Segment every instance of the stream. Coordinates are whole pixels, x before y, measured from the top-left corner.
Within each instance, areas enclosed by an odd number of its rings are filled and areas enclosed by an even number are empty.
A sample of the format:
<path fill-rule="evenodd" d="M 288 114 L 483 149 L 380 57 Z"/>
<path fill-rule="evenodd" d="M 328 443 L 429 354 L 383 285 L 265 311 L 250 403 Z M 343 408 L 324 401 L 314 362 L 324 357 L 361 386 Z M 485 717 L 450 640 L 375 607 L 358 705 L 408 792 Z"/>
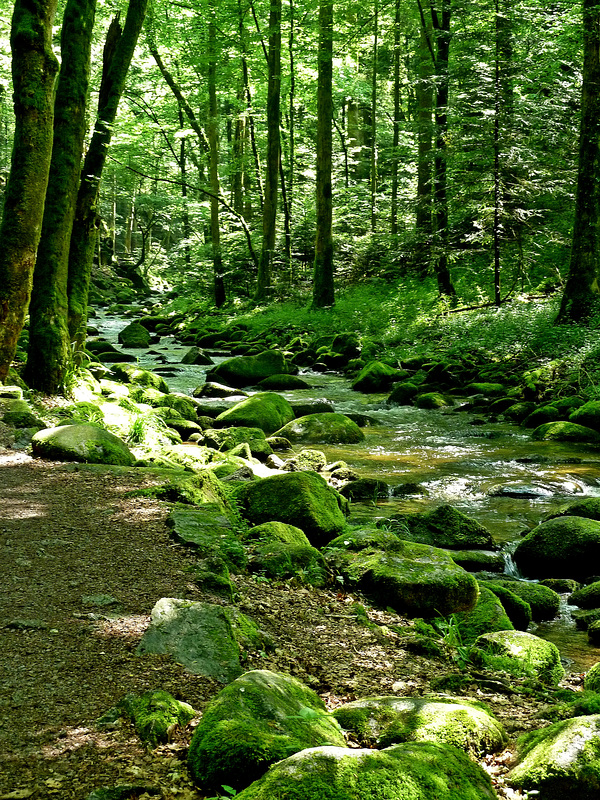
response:
<path fill-rule="evenodd" d="M 314 388 L 280 393 L 289 400 L 328 399 L 339 413 L 360 413 L 368 416 L 372 422 L 364 428 L 365 440 L 359 444 L 315 446 L 326 453 L 329 462 L 343 460 L 363 477 L 384 480 L 393 488 L 404 483 L 418 483 L 425 494 L 390 498 L 372 503 L 352 503 L 351 521 L 371 520 L 402 512 L 425 511 L 444 502 L 450 503 L 488 528 L 496 541 L 508 555 L 521 534 L 564 505 L 587 496 L 600 496 L 600 449 L 592 446 L 532 441 L 530 431 L 508 422 L 490 423 L 480 415 L 454 409 L 446 411 L 422 410 L 412 406 L 390 407 L 385 405 L 386 394 L 368 395 L 351 391 L 349 379 L 333 373 L 322 374 L 302 370 L 300 376 Z M 209 367 L 181 365 L 180 359 L 190 346 L 178 344 L 171 336 L 165 336 L 148 350 L 119 348 L 137 358 L 139 365 L 163 375 L 172 390 L 189 394 L 204 381 Z M 587 632 L 576 630 L 565 595 L 558 619 L 530 626 L 529 631 L 556 644 L 568 669 L 584 672 L 600 659 L 600 651 L 588 643 Z M 93 321 L 101 336 L 117 346 L 117 334 L 132 320 L 105 316 L 102 312 Z M 225 358 L 221 356 L 212 358 L 217 364 Z M 511 569 L 511 559 L 507 554 L 507 569 Z"/>

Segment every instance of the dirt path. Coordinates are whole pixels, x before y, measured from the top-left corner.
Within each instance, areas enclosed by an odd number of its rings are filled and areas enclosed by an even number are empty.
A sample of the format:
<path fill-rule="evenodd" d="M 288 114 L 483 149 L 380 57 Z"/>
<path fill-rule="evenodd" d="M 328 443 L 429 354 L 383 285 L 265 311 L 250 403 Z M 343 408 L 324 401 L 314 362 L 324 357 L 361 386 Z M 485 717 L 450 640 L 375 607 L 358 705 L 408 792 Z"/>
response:
<path fill-rule="evenodd" d="M 0 800 L 21 798 L 83 800 L 96 787 L 127 783 L 159 787 L 164 800 L 198 800 L 202 797 L 188 781 L 184 760 L 192 729 L 179 732 L 172 743 L 146 753 L 128 725 L 122 722 L 100 728 L 95 721 L 127 693 L 162 687 L 200 710 L 221 687 L 213 681 L 192 675 L 166 657 L 136 656 L 134 650 L 149 621 L 149 612 L 161 596 L 217 600 L 203 595 L 193 580 L 193 556 L 170 540 L 165 523 L 169 508 L 149 498 L 127 497 L 127 493 L 151 480 L 130 469 L 116 480 L 113 473 L 78 465 L 39 461 L 6 449 L 0 452 Z M 377 694 L 422 694 L 428 690 L 431 677 L 451 668 L 410 653 L 400 647 L 397 633 L 361 626 L 348 609 L 354 598 L 331 591 L 309 590 L 289 582 L 281 584 L 264 583 L 248 576 L 235 576 L 238 606 L 270 634 L 276 644 L 273 654 L 251 653 L 244 667 L 282 670 L 300 678 L 317 690 L 331 707 L 347 700 Z M 513 734 L 544 723 L 533 719 L 537 701 L 473 689 L 473 696 L 488 701 Z M 410 624 L 396 615 L 368 609 L 370 619 L 382 626 Z M 491 773 L 501 775 L 506 755 L 488 760 Z"/>

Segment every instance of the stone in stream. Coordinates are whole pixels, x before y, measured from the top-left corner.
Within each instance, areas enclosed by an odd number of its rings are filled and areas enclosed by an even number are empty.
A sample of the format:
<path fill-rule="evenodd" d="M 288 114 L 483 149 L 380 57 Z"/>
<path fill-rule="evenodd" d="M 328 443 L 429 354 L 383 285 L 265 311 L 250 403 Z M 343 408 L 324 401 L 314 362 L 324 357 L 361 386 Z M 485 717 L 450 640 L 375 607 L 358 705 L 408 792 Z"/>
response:
<path fill-rule="evenodd" d="M 136 459 L 122 440 L 100 426 L 91 424 L 75 424 L 43 429 L 37 432 L 32 439 L 32 447 L 35 455 L 55 460 L 76 461 L 95 464 L 106 464 L 132 466 Z"/>
<path fill-rule="evenodd" d="M 514 627 L 500 599 L 491 591 L 480 583 L 478 599 L 474 608 L 468 611 L 459 612 L 454 615 L 460 634 L 462 645 L 471 646 L 480 635 L 497 631 L 513 630 Z"/>
<path fill-rule="evenodd" d="M 258 524 L 271 521 L 277 521 L 297 526 L 302 529 L 313 546 L 319 547 L 333 539 L 346 524 L 347 503 L 319 474 L 312 472 L 292 472 L 273 476 L 250 483 L 241 488 L 237 498 L 242 516 L 251 523 Z"/>
<path fill-rule="evenodd" d="M 504 587 L 528 603 L 531 609 L 532 618 L 534 622 L 539 622 L 553 619 L 558 615 L 560 606 L 560 596 L 549 587 L 536 583 L 502 577 L 498 577 L 484 584 L 494 591 L 499 587 Z"/>
<path fill-rule="evenodd" d="M 348 444 L 362 442 L 365 436 L 356 423 L 343 414 L 335 413 L 312 414 L 292 420 L 277 430 L 276 435 L 285 437 L 293 443 L 300 443 L 329 444 L 344 443 Z"/>
<path fill-rule="evenodd" d="M 394 383 L 406 378 L 407 374 L 405 370 L 400 370 L 385 363 L 378 361 L 371 361 L 363 368 L 355 380 L 352 384 L 352 390 L 367 393 L 375 393 L 388 391 Z"/>
<path fill-rule="evenodd" d="M 395 533 L 365 526 L 360 528 L 347 529 L 330 543 L 324 553 L 330 568 L 342 577 L 349 590 L 359 589 L 378 604 L 391 607 L 399 613 L 415 616 L 445 615 L 468 610 L 475 606 L 478 595 L 478 586 L 475 577 L 454 563 L 449 553 L 441 549 L 400 539 Z"/>
<path fill-rule="evenodd" d="M 326 798 L 345 800 L 396 800 L 495 800 L 496 796 L 488 774 L 467 755 L 451 745 L 428 742 L 409 742 L 392 746 L 383 750 L 351 749 L 328 746 L 306 749 L 276 764 L 260 779 L 236 796 L 240 800 L 322 800 Z"/>
<path fill-rule="evenodd" d="M 248 397 L 217 416 L 216 421 L 221 427 L 234 426 L 242 426 L 259 428 L 267 434 L 277 433 L 285 436 L 285 433 L 279 433 L 280 429 L 293 419 L 293 411 L 288 401 L 280 395 L 273 392 L 263 392 Z"/>
<path fill-rule="evenodd" d="M 476 757 L 503 749 L 508 738 L 501 723 L 477 703 L 462 699 L 455 699 L 436 697 L 408 697 L 384 696 L 364 698 L 344 704 L 333 710 L 333 715 L 345 731 L 351 732 L 360 743 L 381 749 L 397 743 L 411 741 L 425 741 L 451 745 L 467 752 Z"/>
<path fill-rule="evenodd" d="M 257 383 L 257 388 L 264 390 L 284 391 L 299 390 L 308 390 L 312 388 L 310 384 L 295 375 L 285 374 L 280 375 L 274 375 L 263 379 Z"/>
<path fill-rule="evenodd" d="M 268 641 L 252 621 L 235 608 L 175 598 L 161 598 L 152 609 L 150 626 L 144 634 L 136 650 L 136 655 L 151 654 L 169 654 L 193 674 L 213 678 L 222 683 L 227 683 L 241 674 L 240 655 L 249 648 L 263 650 Z"/>
<path fill-rule="evenodd" d="M 600 691 L 600 662 L 596 662 L 587 672 L 584 679 L 584 688 L 589 691 L 598 692 Z"/>
<path fill-rule="evenodd" d="M 296 372 L 296 368 L 287 362 L 283 353 L 277 350 L 267 350 L 254 356 L 241 356 L 226 360 L 214 368 L 207 376 L 207 381 L 224 383 L 233 387 L 255 386 L 260 380 L 276 375 Z"/>
<path fill-rule="evenodd" d="M 525 792 L 530 791 L 542 800 L 598 800 L 600 786 L 600 714 L 569 719 L 526 734 L 519 740 L 516 766 L 512 768 L 506 777 L 507 785 Z"/>
<path fill-rule="evenodd" d="M 409 381 L 404 381 L 395 386 L 391 393 L 386 400 L 386 404 L 391 406 L 398 405 L 398 406 L 411 405 L 413 400 L 419 392 L 419 388 L 413 383 Z"/>
<path fill-rule="evenodd" d="M 127 348 L 133 349 L 134 348 L 144 349 L 149 347 L 151 338 L 147 328 L 137 322 L 132 322 L 118 333 L 118 342 Z"/>
<path fill-rule="evenodd" d="M 569 417 L 569 421 L 592 429 L 600 433 L 600 401 L 590 401 L 586 403 L 572 412 Z"/>
<path fill-rule="evenodd" d="M 561 665 L 559 649 L 552 643 L 524 631 L 504 630 L 481 635 L 477 638 L 470 651 L 475 662 L 479 661 L 489 669 L 509 669 L 512 661 L 515 674 L 534 675 L 541 681 L 551 686 L 556 686 L 566 673 Z"/>
<path fill-rule="evenodd" d="M 600 561 L 600 521 L 576 516 L 563 516 L 545 521 L 532 530 L 518 543 L 513 557 L 522 574 L 529 578 L 565 577 L 582 580 L 597 572 L 597 566 Z"/>
<path fill-rule="evenodd" d="M 206 383 L 198 387 L 192 392 L 192 396 L 196 398 L 218 398 L 235 397 L 237 403 L 242 397 L 246 397 L 249 395 L 244 391 L 213 382 L 206 382 Z"/>
<path fill-rule="evenodd" d="M 345 748 L 345 741 L 339 725 L 327 711 L 321 698 L 312 690 L 291 676 L 266 670 L 253 670 L 238 677 L 215 696 L 204 710 L 202 718 L 194 732 L 188 754 L 188 767 L 194 783 L 204 792 L 212 791 L 224 784 L 230 785 L 238 791 L 265 773 L 271 765 L 305 748 L 328 744 Z"/>
<path fill-rule="evenodd" d="M 111 369 L 118 379 L 124 382 L 146 387 L 153 388 L 163 393 L 169 393 L 169 388 L 164 379 L 159 375 L 155 373 L 137 366 L 134 366 L 128 363 L 116 363 L 112 365 Z"/>
<path fill-rule="evenodd" d="M 587 444 L 595 444 L 600 443 L 600 433 L 593 429 L 582 425 L 567 421 L 557 421 L 543 424 L 533 430 L 532 438 L 537 441 L 545 441 L 550 440 L 562 442 L 567 442 Z"/>
<path fill-rule="evenodd" d="M 497 549 L 490 532 L 478 522 L 459 511 L 449 504 L 443 504 L 427 512 L 410 514 L 397 514 L 386 520 L 381 520 L 378 525 L 392 528 L 400 538 L 429 545 L 436 547 L 460 550 L 469 549 L 479 549 L 492 550 Z"/>
<path fill-rule="evenodd" d="M 193 346 L 182 356 L 181 361 L 182 364 L 191 365 L 205 366 L 214 364 L 213 360 L 199 348 L 195 346 Z"/>
<path fill-rule="evenodd" d="M 291 400 L 290 404 L 296 418 L 319 413 L 333 413 L 335 409 L 333 403 L 323 398 L 317 399 L 295 400 Z"/>

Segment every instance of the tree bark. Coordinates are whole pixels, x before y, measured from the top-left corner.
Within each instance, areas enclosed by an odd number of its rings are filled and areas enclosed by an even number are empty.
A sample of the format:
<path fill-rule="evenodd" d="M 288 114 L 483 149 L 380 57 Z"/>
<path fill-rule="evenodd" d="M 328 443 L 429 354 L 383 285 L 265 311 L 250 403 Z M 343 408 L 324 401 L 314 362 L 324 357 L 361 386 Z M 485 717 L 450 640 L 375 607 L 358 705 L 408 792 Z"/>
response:
<path fill-rule="evenodd" d="M 219 163 L 219 126 L 216 81 L 217 48 L 216 37 L 216 4 L 211 1 L 209 11 L 210 15 L 208 26 L 209 48 L 208 77 L 209 107 L 208 134 L 210 153 L 210 163 L 209 167 L 211 192 L 210 204 L 211 234 L 211 242 L 213 261 L 213 289 L 215 306 L 219 308 L 225 303 L 226 297 L 223 276 L 223 269 L 220 234 L 219 203 L 220 186 L 218 169 Z"/>
<path fill-rule="evenodd" d="M 417 160 L 417 188 L 415 224 L 416 248 L 415 260 L 422 278 L 426 277 L 429 271 L 431 256 L 431 248 L 433 228 L 432 219 L 432 153 L 433 119 L 432 115 L 433 101 L 433 71 L 435 64 L 430 50 L 431 42 L 431 25 L 422 19 L 417 66 L 416 100 L 417 142 L 418 153 Z"/>
<path fill-rule="evenodd" d="M 318 308 L 334 306 L 333 234 L 332 236 L 332 123 L 333 113 L 332 90 L 333 26 L 333 0 L 321 0 L 319 14 L 319 41 L 318 64 L 317 109 L 317 154 L 316 177 L 316 230 L 313 299 L 313 307 Z"/>
<path fill-rule="evenodd" d="M 399 147 L 401 106 L 400 83 L 400 50 L 401 0 L 395 0 L 394 28 L 393 88 L 394 108 L 392 154 L 392 175 L 391 198 L 391 234 L 394 238 L 398 233 L 398 201 L 399 179 Z"/>
<path fill-rule="evenodd" d="M 571 323 L 586 322 L 600 306 L 600 76 L 600 7 L 597 0 L 583 0 L 584 56 L 581 113 L 579 144 L 579 157 L 573 237 L 569 273 L 557 319 L 557 323 Z"/>
<path fill-rule="evenodd" d="M 281 0 L 271 0 L 269 27 L 269 48 L 268 55 L 269 71 L 267 105 L 267 149 L 264 204 L 263 213 L 263 240 L 258 272 L 255 299 L 259 301 L 265 299 L 271 291 L 272 269 L 275 248 L 277 207 L 280 152 L 280 94 L 281 72 Z"/>
<path fill-rule="evenodd" d="M 69 249 L 80 177 L 83 143 L 86 130 L 86 111 L 89 83 L 92 35 L 95 15 L 96 0 L 68 0 L 64 15 L 61 36 L 61 64 L 55 100 L 53 149 L 40 245 L 38 249 L 30 307 L 30 319 L 28 357 L 24 377 L 30 387 L 51 395 L 64 390 L 64 380 L 72 365 L 72 355 L 68 326 L 68 304 L 67 289 Z"/>
<path fill-rule="evenodd" d="M 124 27 L 122 31 L 117 16 L 111 24 L 105 44 L 103 72 L 99 96 L 97 118 L 88 150 L 84 162 L 78 196 L 69 256 L 68 298 L 69 302 L 69 330 L 71 338 L 78 348 L 82 348 L 86 337 L 88 292 L 92 265 L 99 224 L 98 201 L 100 181 L 107 156 L 119 102 L 123 92 L 127 75 L 146 12 L 147 0 L 130 0 Z"/>
<path fill-rule="evenodd" d="M 16 0 L 12 17 L 11 32 L 12 69 L 15 127 L 11 167 L 6 189 L 2 222 L 0 229 L 0 382 L 5 382 L 23 326 L 29 303 L 37 249 L 39 243 L 52 149 L 54 86 L 58 63 L 52 49 L 52 27 L 57 0 Z"/>
<path fill-rule="evenodd" d="M 377 80 L 379 36 L 379 0 L 375 0 L 372 58 L 371 95 L 371 141 L 370 164 L 370 195 L 371 217 L 371 231 L 374 232 L 377 226 Z"/>

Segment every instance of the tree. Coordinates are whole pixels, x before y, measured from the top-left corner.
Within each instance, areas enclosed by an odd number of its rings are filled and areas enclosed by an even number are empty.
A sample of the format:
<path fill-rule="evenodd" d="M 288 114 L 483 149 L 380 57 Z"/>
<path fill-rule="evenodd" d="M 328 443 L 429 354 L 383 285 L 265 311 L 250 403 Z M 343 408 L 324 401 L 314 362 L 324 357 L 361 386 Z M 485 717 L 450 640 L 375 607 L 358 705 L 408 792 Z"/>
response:
<path fill-rule="evenodd" d="M 208 63 L 208 86 L 209 98 L 208 135 L 210 154 L 210 183 L 211 193 L 210 204 L 211 210 L 210 217 L 211 243 L 213 254 L 213 273 L 214 299 L 217 309 L 225 303 L 226 297 L 223 276 L 223 268 L 219 219 L 219 197 L 220 193 L 219 170 L 219 124 L 216 80 L 217 58 L 217 48 L 216 3 L 212 0 L 209 6 L 208 39 L 209 58 Z"/>
<path fill-rule="evenodd" d="M 276 237 L 276 223 L 280 152 L 280 95 L 281 73 L 281 0 L 271 0 L 269 23 L 267 119 L 267 149 L 264 204 L 263 211 L 263 240 L 258 272 L 255 300 L 264 300 L 271 290 L 272 268 Z"/>
<path fill-rule="evenodd" d="M 42 218 L 52 150 L 54 85 L 58 63 L 51 46 L 53 21 L 56 8 L 56 0 L 16 0 L 11 26 L 12 73 L 15 117 L 15 129 L 11 168 L 6 191 L 0 237 L 0 383 L 5 381 L 16 350 L 17 341 L 23 327 L 30 298 L 37 249 L 41 233 Z"/>
<path fill-rule="evenodd" d="M 333 27 L 333 0 L 321 0 L 319 14 L 319 29 L 320 33 L 318 57 L 317 145 L 316 186 L 316 215 L 317 221 L 315 251 L 313 295 L 313 306 L 317 308 L 331 307 L 334 303 L 333 237 L 332 232 L 333 205 L 332 200 L 332 127 L 333 110 L 332 89 Z"/>
<path fill-rule="evenodd" d="M 568 279 L 565 288 L 557 322 L 562 323 L 585 322 L 598 307 L 600 298 L 600 49 L 600 6 L 597 0 L 583 0 L 584 57 L 579 144 L 579 159 L 573 237 Z"/>
<path fill-rule="evenodd" d="M 68 0 L 65 10 L 61 34 L 61 65 L 55 99 L 53 147 L 49 181 L 42 228 L 42 235 L 37 255 L 30 309 L 30 321 L 27 363 L 24 378 L 30 387 L 49 394 L 56 394 L 63 386 L 65 376 L 72 363 L 68 321 L 67 289 L 69 248 L 79 184 L 83 141 L 87 126 L 86 111 L 90 69 L 92 34 L 94 23 L 96 0 Z"/>
<path fill-rule="evenodd" d="M 108 31 L 103 54 L 103 70 L 98 102 L 98 111 L 93 133 L 84 161 L 70 245 L 68 285 L 69 331 L 71 339 L 78 347 L 82 347 L 86 337 L 88 295 L 91 271 L 100 219 L 98 205 L 100 183 L 110 144 L 118 107 L 125 85 L 127 75 L 146 12 L 147 0 L 129 0 L 125 26 L 121 29 L 118 16 L 114 18 Z"/>

